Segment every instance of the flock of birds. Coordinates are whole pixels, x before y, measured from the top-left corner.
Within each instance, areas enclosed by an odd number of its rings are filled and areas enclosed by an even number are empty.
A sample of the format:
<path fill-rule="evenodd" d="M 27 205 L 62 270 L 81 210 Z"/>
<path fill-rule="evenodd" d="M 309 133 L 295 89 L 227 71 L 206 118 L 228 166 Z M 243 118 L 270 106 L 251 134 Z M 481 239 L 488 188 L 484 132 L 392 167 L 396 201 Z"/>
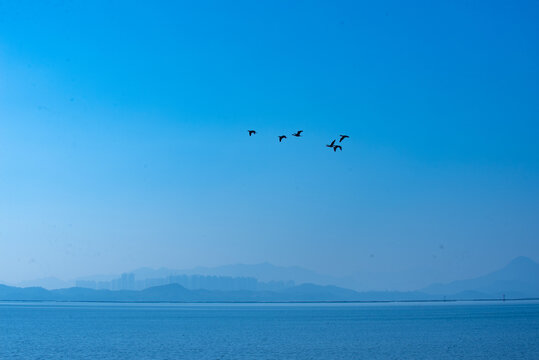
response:
<path fill-rule="evenodd" d="M 338 148 L 341 152 L 342 150 L 342 146 L 338 144 L 335 144 L 336 140 L 335 138 L 330 144 L 329 144 L 325 146 L 331 148 L 336 152 Z M 302 134 L 303 130 L 300 130 L 295 133 L 291 134 L 292 136 L 297 137 L 301 137 L 301 132 Z M 350 137 L 347 135 L 342 135 L 341 133 L 339 143 L 340 143 L 345 139 Z M 254 130 L 248 130 L 249 136 L 256 135 L 257 132 Z M 280 135 L 279 137 L 278 135 L 279 142 L 282 142 L 282 140 L 287 138 L 287 136 L 285 135 Z"/>

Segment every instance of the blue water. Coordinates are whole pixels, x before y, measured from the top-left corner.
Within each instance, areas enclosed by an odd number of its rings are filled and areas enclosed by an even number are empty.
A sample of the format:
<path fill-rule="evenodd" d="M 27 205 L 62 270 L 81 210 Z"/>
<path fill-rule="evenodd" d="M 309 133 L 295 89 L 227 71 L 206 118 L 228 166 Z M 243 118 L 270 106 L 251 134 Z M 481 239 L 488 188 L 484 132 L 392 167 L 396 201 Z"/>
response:
<path fill-rule="evenodd" d="M 539 303 L 472 303 L 349 305 L 330 304 L 270 305 L 208 305 L 31 303 L 0 303 L 0 359 L 261 359 L 535 359 L 539 359 Z"/>

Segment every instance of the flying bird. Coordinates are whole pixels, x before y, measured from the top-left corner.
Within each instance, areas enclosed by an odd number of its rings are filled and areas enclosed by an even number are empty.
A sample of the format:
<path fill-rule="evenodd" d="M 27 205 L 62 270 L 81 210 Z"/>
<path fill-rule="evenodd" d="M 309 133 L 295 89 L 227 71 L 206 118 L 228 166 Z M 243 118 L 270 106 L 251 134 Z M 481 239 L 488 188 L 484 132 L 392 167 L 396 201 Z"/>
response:
<path fill-rule="evenodd" d="M 282 140 L 288 138 L 284 135 L 280 135 L 282 136 L 278 136 L 279 140 L 280 143 Z"/>
<path fill-rule="evenodd" d="M 336 140 L 334 140 L 331 142 L 331 144 L 325 146 L 332 148 L 333 148 Z"/>
<path fill-rule="evenodd" d="M 256 134 L 256 131 L 254 130 L 248 130 L 249 134 L 249 136 Z"/>
<path fill-rule="evenodd" d="M 333 148 L 336 153 L 337 149 L 340 149 L 342 152 L 342 147 L 339 145 L 335 145 Z"/>
<path fill-rule="evenodd" d="M 349 136 L 347 135 L 340 135 L 341 137 L 339 141 L 340 142 L 342 142 L 345 138 L 349 138 Z"/>
<path fill-rule="evenodd" d="M 302 130 L 301 130 L 297 131 L 298 132 L 291 134 L 296 137 L 300 137 L 302 132 L 304 131 Z"/>

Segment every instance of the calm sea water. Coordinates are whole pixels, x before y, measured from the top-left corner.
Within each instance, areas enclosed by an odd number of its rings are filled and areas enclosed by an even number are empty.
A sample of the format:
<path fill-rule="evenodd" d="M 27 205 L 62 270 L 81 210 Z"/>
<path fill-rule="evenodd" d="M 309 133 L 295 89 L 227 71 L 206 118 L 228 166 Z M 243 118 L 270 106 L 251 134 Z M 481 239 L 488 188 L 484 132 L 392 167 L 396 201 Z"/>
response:
<path fill-rule="evenodd" d="M 539 303 L 501 303 L 473 304 L 459 303 L 388 305 L 312 304 L 290 305 L 207 305 L 31 303 L 0 303 L 0 359 L 279 359 L 535 359 L 539 359 Z"/>

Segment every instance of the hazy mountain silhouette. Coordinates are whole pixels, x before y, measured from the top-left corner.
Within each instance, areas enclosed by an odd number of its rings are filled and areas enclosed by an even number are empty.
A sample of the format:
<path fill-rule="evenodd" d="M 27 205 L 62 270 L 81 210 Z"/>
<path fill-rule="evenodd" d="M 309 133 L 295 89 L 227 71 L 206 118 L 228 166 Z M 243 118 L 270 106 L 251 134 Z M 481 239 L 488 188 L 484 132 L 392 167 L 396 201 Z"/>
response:
<path fill-rule="evenodd" d="M 225 298 L 238 299 L 240 293 L 247 299 L 261 299 L 300 298 L 306 301 L 315 301 L 315 299 L 326 299 L 343 300 L 356 298 L 356 294 L 361 294 L 361 299 L 370 300 L 421 299 L 454 299 L 501 298 L 504 293 L 507 298 L 539 297 L 539 264 L 526 257 L 517 257 L 504 268 L 486 275 L 472 279 L 455 281 L 447 284 L 433 284 L 418 291 L 379 291 L 357 292 L 348 288 L 358 288 L 352 278 L 337 278 L 320 274 L 300 267 L 280 267 L 268 263 L 254 264 L 239 264 L 214 267 L 198 267 L 185 270 L 140 268 L 131 272 L 137 280 L 166 278 L 180 275 L 195 276 L 215 276 L 235 278 L 249 277 L 265 283 L 255 288 L 242 287 L 229 289 L 213 288 L 218 294 L 205 294 L 211 298 L 223 297 L 226 292 L 235 293 L 226 295 Z M 73 282 L 67 282 L 52 278 L 47 278 L 16 284 L 25 287 L 23 292 L 28 295 L 34 292 L 40 296 L 53 296 L 42 292 L 45 290 L 34 287 L 27 288 L 28 285 L 55 289 L 72 286 Z M 149 286 L 137 287 L 135 289 L 162 287 L 158 285 L 181 283 L 191 291 L 212 288 L 203 286 L 191 287 L 170 278 L 166 281 L 148 281 Z M 119 275 L 97 275 L 84 277 L 79 279 L 98 281 L 112 280 Z M 119 294 L 105 296 L 104 289 L 97 293 L 81 292 L 97 299 L 101 296 L 105 298 L 120 296 Z M 271 282 L 287 282 L 270 286 Z M 8 294 L 5 286 L 2 294 Z M 103 289 L 107 287 L 95 287 L 95 289 Z M 194 299 L 198 298 L 190 292 Z M 69 293 L 74 295 L 74 289 Z M 234 279 L 221 279 L 229 281 Z"/>
<path fill-rule="evenodd" d="M 288 267 L 277 266 L 266 262 L 258 264 L 235 264 L 212 267 L 197 267 L 189 269 L 172 269 L 164 268 L 154 269 L 146 267 L 131 271 L 137 279 L 161 278 L 169 276 L 180 275 L 194 275 L 217 276 L 240 277 L 247 277 L 254 278 L 261 282 L 270 282 L 277 281 L 288 282 L 292 281 L 296 284 L 311 283 L 322 285 L 334 285 L 344 287 L 354 287 L 349 280 L 345 278 L 339 278 L 321 274 L 311 270 L 296 266 L 286 266 Z"/>
<path fill-rule="evenodd" d="M 296 266 L 291 266 L 283 267 L 274 265 L 266 262 L 258 264 L 237 264 L 214 267 L 198 267 L 188 270 L 184 270 L 184 273 L 189 274 L 212 275 L 239 277 L 243 276 L 248 277 L 252 277 L 264 282 L 277 281 L 293 281 L 298 284 L 305 283 L 314 283 L 324 285 L 338 285 L 339 279 Z"/>
<path fill-rule="evenodd" d="M 321 274 L 313 271 L 296 266 L 283 267 L 270 264 L 271 263 L 261 263 L 259 264 L 236 264 L 213 267 L 198 267 L 187 269 L 172 269 L 164 267 L 155 269 L 147 267 L 143 267 L 125 273 L 134 274 L 137 281 L 149 279 L 164 279 L 171 276 L 188 275 L 219 276 L 237 278 L 253 278 L 263 283 L 281 282 L 286 283 L 293 282 L 293 284 L 312 283 L 322 285 L 332 285 L 350 288 L 356 288 L 353 278 L 339 278 Z M 75 286 L 79 282 L 87 281 L 102 282 L 109 282 L 119 278 L 122 274 L 99 274 L 95 275 L 82 276 L 72 280 L 66 281 L 54 278 L 45 278 L 25 281 L 9 285 L 21 287 L 40 287 L 51 290 Z"/>
<path fill-rule="evenodd" d="M 332 284 L 336 278 L 330 276 L 322 275 L 310 270 L 295 266 L 285 267 L 276 266 L 269 263 L 263 263 L 259 264 L 236 264 L 213 267 L 197 267 L 189 269 L 169 269 L 165 268 L 153 269 L 145 267 L 137 269 L 131 272 L 135 275 L 137 279 L 164 277 L 171 275 L 180 275 L 182 274 L 189 275 L 224 276 L 235 277 L 253 277 L 262 282 L 279 281 L 292 281 L 299 283 L 310 282 L 324 284 Z"/>
<path fill-rule="evenodd" d="M 539 264 L 528 258 L 522 256 L 514 259 L 502 269 L 473 279 L 455 281 L 445 284 L 433 284 L 420 291 L 434 295 L 452 295 L 456 294 L 460 296 L 474 294 L 473 297 L 480 295 L 499 298 L 504 294 L 508 297 L 516 298 L 529 297 L 539 297 Z"/>
<path fill-rule="evenodd" d="M 74 301 L 149 301 L 200 302 L 277 302 L 300 301 L 394 301 L 458 299 L 500 299 L 504 294 L 507 299 L 539 297 L 539 265 L 527 257 L 518 257 L 502 269 L 474 279 L 456 281 L 446 284 L 434 284 L 420 291 L 405 292 L 391 291 L 380 291 L 358 292 L 350 289 L 329 285 L 320 285 L 308 283 L 273 291 L 259 290 L 240 290 L 230 291 L 199 289 L 188 289 L 176 283 L 152 287 L 142 290 L 97 290 L 79 287 L 51 290 L 47 290 L 40 287 L 30 287 L 24 288 L 0 285 L 0 300 L 29 300 Z M 268 264 L 257 265 L 234 265 L 215 268 L 197 268 L 190 271 L 197 274 L 226 274 L 230 276 L 245 275 L 249 270 L 251 275 L 261 277 L 268 281 L 272 279 L 290 279 L 290 275 L 298 279 L 315 274 L 300 268 L 281 268 Z M 140 276 L 170 275 L 169 269 L 160 269 L 156 271 L 149 269 L 139 270 Z"/>
<path fill-rule="evenodd" d="M 402 300 L 422 300 L 435 298 L 426 294 L 415 292 L 406 293 L 392 292 L 362 293 L 347 289 L 331 286 L 322 286 L 311 284 L 305 284 L 280 291 L 222 291 L 200 290 L 189 290 L 178 284 L 170 284 L 137 291 L 125 290 L 114 291 L 108 290 L 97 290 L 77 287 L 64 289 L 50 290 L 35 287 L 27 288 L 20 288 L 0 285 L 0 300 L 23 301 L 130 301 L 179 302 L 280 302 L 301 301 L 305 302 L 322 301 L 362 301 L 383 300 L 387 301 Z"/>

